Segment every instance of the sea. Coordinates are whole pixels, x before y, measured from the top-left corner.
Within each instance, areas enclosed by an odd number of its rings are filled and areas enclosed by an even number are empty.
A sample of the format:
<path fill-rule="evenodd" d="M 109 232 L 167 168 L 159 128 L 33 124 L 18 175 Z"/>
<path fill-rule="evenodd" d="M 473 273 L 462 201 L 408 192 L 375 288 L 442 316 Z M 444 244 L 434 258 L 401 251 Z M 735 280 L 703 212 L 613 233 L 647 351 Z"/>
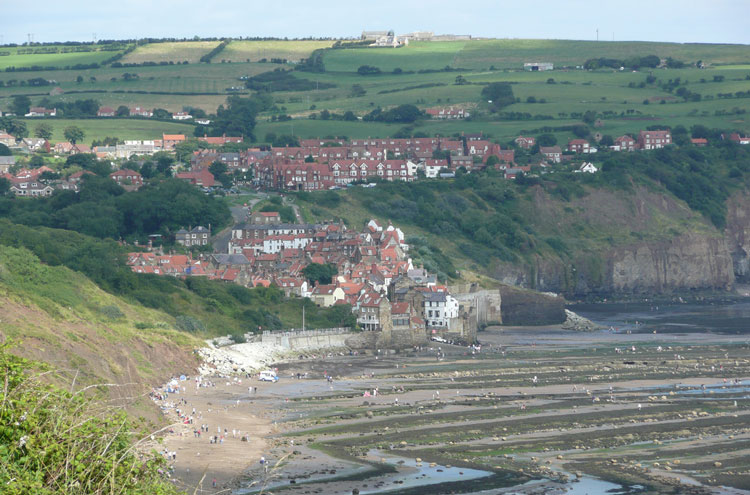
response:
<path fill-rule="evenodd" d="M 652 302 L 648 301 L 613 303 L 577 304 L 569 306 L 570 310 L 595 322 L 618 332 L 643 333 L 709 333 L 727 335 L 750 335 L 750 300 L 743 300 L 730 301 L 724 300 L 693 302 Z"/>

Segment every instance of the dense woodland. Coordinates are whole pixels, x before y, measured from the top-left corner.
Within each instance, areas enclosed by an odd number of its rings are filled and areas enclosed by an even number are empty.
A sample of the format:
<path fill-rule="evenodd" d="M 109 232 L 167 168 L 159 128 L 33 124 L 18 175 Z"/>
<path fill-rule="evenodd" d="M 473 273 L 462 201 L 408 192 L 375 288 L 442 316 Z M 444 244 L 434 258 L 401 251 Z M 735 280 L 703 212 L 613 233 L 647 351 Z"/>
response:
<path fill-rule="evenodd" d="M 230 217 L 229 210 L 223 202 L 206 195 L 196 188 L 180 180 L 170 179 L 150 184 L 134 192 L 127 192 L 111 179 L 92 175 L 85 175 L 79 193 L 60 190 L 48 198 L 41 198 L 31 201 L 10 197 L 0 197 L 0 216 L 24 225 L 50 227 L 74 231 L 100 238 L 122 239 L 131 241 L 135 239 L 145 240 L 150 234 L 159 234 L 168 237 L 181 228 L 200 225 L 219 230 L 228 224 Z"/>

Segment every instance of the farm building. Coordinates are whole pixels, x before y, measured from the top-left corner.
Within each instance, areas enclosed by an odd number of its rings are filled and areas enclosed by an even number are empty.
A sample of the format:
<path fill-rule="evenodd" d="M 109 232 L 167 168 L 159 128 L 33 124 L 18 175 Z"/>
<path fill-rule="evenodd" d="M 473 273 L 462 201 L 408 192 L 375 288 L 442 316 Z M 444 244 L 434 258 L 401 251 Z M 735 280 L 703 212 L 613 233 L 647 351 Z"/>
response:
<path fill-rule="evenodd" d="M 553 70 L 554 66 L 553 63 L 543 62 L 530 62 L 528 63 L 524 63 L 524 70 L 529 71 L 544 71 Z"/>

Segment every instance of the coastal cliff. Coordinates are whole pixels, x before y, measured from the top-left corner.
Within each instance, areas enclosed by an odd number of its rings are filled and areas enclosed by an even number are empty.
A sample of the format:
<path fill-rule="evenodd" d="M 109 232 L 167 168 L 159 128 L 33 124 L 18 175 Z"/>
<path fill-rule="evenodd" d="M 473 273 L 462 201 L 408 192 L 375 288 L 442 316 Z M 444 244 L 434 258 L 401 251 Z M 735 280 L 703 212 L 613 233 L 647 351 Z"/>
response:
<path fill-rule="evenodd" d="M 495 266 L 493 277 L 507 284 L 564 294 L 568 297 L 604 296 L 622 294 L 647 294 L 694 290 L 727 290 L 732 288 L 736 278 L 750 277 L 750 196 L 743 192 L 732 197 L 728 205 L 729 212 L 726 232 L 721 232 L 678 200 L 637 187 L 631 194 L 608 191 L 595 191 L 559 210 L 562 204 L 538 190 L 531 202 L 539 228 L 559 236 L 567 246 L 580 242 L 580 249 L 534 256 L 521 263 L 501 263 Z M 581 232 L 580 240 L 570 233 Z"/>
<path fill-rule="evenodd" d="M 746 283 L 750 280 L 750 194 L 746 191 L 742 191 L 731 196 L 727 202 L 727 223 L 725 231 L 725 237 L 728 249 L 732 259 L 735 278 L 737 282 Z"/>

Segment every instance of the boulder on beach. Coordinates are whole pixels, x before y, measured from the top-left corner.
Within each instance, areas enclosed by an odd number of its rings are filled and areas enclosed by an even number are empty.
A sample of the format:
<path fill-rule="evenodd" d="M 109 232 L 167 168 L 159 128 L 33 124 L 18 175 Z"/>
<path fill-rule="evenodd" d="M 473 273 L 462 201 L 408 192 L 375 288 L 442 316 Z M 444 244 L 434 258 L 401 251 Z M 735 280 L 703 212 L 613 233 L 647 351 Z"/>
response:
<path fill-rule="evenodd" d="M 589 332 L 602 329 L 603 327 L 565 308 L 566 319 L 562 326 L 563 329 L 576 331 Z"/>

